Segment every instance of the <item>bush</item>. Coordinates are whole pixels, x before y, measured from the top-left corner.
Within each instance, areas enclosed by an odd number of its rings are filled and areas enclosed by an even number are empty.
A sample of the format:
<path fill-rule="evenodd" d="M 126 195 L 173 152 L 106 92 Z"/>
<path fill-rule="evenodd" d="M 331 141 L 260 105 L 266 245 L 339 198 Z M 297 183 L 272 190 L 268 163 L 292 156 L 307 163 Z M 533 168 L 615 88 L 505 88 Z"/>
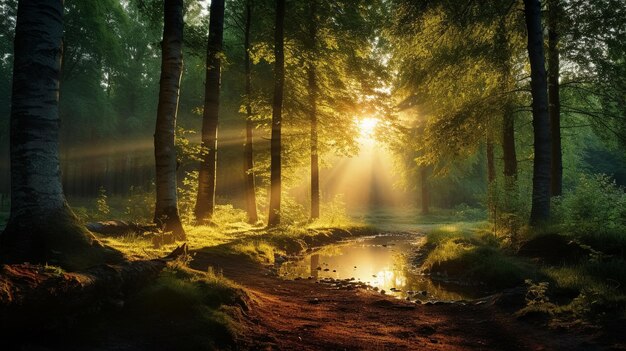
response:
<path fill-rule="evenodd" d="M 140 223 L 149 223 L 153 220 L 155 208 L 155 200 L 156 196 L 154 192 L 144 190 L 140 187 L 131 186 L 129 194 L 126 200 L 126 205 L 124 214 L 129 221 Z"/>
<path fill-rule="evenodd" d="M 353 222 L 348 215 L 346 209 L 343 199 L 342 195 L 337 195 L 332 201 L 323 203 L 321 204 L 320 213 L 320 218 L 313 223 L 314 227 L 343 227 L 350 226 Z"/>
<path fill-rule="evenodd" d="M 624 188 L 619 186 L 606 175 L 596 175 L 592 176 L 582 175 L 574 191 L 567 193 L 559 200 L 555 201 L 555 214 L 569 230 L 579 233 L 596 232 L 615 232 L 626 233 L 626 193 Z"/>
<path fill-rule="evenodd" d="M 488 216 L 486 209 L 482 208 L 478 208 L 472 207 L 466 204 L 460 204 L 454 208 L 455 213 L 455 217 L 459 220 L 466 221 L 481 221 L 486 220 Z"/>

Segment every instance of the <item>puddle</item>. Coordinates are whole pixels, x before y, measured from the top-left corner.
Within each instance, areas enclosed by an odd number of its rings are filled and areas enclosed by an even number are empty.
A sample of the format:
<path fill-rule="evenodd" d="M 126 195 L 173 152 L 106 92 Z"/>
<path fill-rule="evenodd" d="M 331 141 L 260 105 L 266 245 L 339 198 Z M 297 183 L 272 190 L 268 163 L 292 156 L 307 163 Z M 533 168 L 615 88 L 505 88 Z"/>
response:
<path fill-rule="evenodd" d="M 421 243 L 422 235 L 415 233 L 389 234 L 355 240 L 326 246 L 296 261 L 287 261 L 280 266 L 278 273 L 282 278 L 287 279 L 311 278 L 323 282 L 332 283 L 331 279 L 345 281 L 349 279 L 354 283 L 363 283 L 398 298 L 427 301 L 450 301 L 467 300 L 484 296 L 469 288 L 445 286 L 441 283 L 431 280 L 429 276 L 421 275 L 410 262 L 411 256 Z"/>

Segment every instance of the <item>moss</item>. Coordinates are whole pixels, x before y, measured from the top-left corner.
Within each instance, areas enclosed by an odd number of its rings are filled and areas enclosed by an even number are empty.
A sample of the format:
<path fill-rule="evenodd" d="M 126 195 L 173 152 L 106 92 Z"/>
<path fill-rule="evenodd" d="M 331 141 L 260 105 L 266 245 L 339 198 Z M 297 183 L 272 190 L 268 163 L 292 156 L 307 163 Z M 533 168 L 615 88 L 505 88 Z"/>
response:
<path fill-rule="evenodd" d="M 513 287 L 522 284 L 525 279 L 538 277 L 537 271 L 529 262 L 509 254 L 501 248 L 500 241 L 492 234 L 482 231 L 478 227 L 470 228 L 463 228 L 455 226 L 443 226 L 431 231 L 427 234 L 425 247 L 427 251 L 421 268 L 427 272 L 446 275 L 451 278 L 464 281 L 468 283 L 484 283 L 493 289 Z"/>
<path fill-rule="evenodd" d="M 226 306 L 234 306 L 247 310 L 247 297 L 242 289 L 219 275 L 212 273 L 200 274 L 181 267 L 175 267 L 165 270 L 156 282 L 142 291 L 129 301 L 121 317 L 126 328 L 125 338 L 140 340 L 149 340 L 160 349 L 195 350 L 206 350 L 234 348 L 238 332 L 238 327 L 231 317 Z"/>
<path fill-rule="evenodd" d="M 103 246 L 80 222 L 70 209 L 66 206 L 59 210 L 31 217 L 11 219 L 2 235 L 2 249 L 6 262 L 26 262 L 57 265 L 69 270 L 79 270 L 102 263 L 119 261 L 124 258 L 121 253 L 110 248 Z"/>

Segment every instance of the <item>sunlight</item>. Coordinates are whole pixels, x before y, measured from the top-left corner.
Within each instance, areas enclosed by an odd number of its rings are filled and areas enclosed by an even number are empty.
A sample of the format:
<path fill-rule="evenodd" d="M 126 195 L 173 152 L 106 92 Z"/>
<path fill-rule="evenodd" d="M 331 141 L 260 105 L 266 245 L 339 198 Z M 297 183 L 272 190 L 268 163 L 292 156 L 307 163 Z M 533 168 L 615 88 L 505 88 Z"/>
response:
<path fill-rule="evenodd" d="M 364 143 L 368 143 L 374 138 L 377 127 L 379 123 L 379 119 L 370 117 L 364 118 L 355 118 L 355 122 L 357 123 L 359 131 L 359 139 Z"/>

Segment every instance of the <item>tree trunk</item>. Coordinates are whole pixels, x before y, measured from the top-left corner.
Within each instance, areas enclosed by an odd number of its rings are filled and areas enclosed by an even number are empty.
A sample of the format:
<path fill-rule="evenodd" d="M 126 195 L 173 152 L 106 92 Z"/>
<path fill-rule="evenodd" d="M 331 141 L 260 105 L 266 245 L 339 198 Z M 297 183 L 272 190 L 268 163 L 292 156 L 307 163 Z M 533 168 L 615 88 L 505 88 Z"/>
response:
<path fill-rule="evenodd" d="M 172 232 L 177 240 L 185 240 L 185 233 L 180 220 L 177 201 L 177 158 L 175 144 L 175 138 L 177 111 L 179 99 L 180 84 L 183 66 L 182 46 L 183 36 L 183 0 L 165 0 L 164 7 L 164 25 L 162 47 L 162 64 L 159 97 L 156 126 L 154 138 L 156 173 L 156 201 L 154 221 L 164 232 Z"/>
<path fill-rule="evenodd" d="M 105 260 L 101 246 L 80 223 L 67 204 L 62 188 L 59 159 L 59 82 L 62 52 L 63 24 L 63 0 L 32 0 L 19 2 L 16 28 L 12 100 L 10 123 L 11 201 L 10 219 L 0 238 L 0 252 L 4 262 L 25 262 L 58 264 L 68 268 L 81 268 Z"/>
<path fill-rule="evenodd" d="M 209 34 L 207 48 L 205 94 L 202 132 L 203 160 L 200 167 L 199 174 L 198 194 L 195 209 L 196 219 L 200 222 L 211 219 L 215 206 L 216 175 L 217 157 L 217 144 L 218 122 L 220 102 L 221 72 L 221 60 L 223 41 L 224 15 L 224 0 L 212 0 L 210 7 L 210 13 Z"/>
<path fill-rule="evenodd" d="M 309 46 L 311 58 L 309 63 L 308 72 L 309 108 L 310 119 L 311 149 L 311 211 L 310 216 L 311 220 L 318 219 L 320 215 L 320 199 L 319 176 L 318 132 L 317 113 L 317 96 L 318 92 L 315 63 L 317 34 L 316 17 L 316 10 L 317 4 L 316 0 L 310 1 L 309 32 Z"/>
<path fill-rule="evenodd" d="M 246 16 L 244 45 L 245 57 L 245 72 L 246 80 L 245 85 L 246 103 L 246 141 L 244 147 L 244 162 L 245 190 L 247 213 L 249 223 L 253 224 L 258 222 L 258 216 L 256 202 L 255 175 L 253 170 L 254 166 L 253 137 L 252 106 L 252 93 L 251 68 L 252 64 L 250 54 L 250 50 L 252 15 L 252 0 L 246 1 Z"/>
<path fill-rule="evenodd" d="M 269 227 L 274 227 L 280 224 L 281 193 L 282 189 L 281 182 L 281 139 L 282 117 L 283 95 L 285 75 L 284 70 L 284 30 L 285 0 L 276 0 L 275 48 L 274 49 L 275 56 L 273 109 L 272 120 L 271 145 L 271 152 L 270 200 L 268 224 Z"/>
<path fill-rule="evenodd" d="M 496 188 L 495 186 L 496 176 L 495 155 L 493 142 L 490 136 L 487 141 L 486 149 L 487 157 L 487 171 L 488 175 L 487 194 L 487 202 L 489 210 L 490 215 L 494 220 L 496 217 Z"/>
<path fill-rule="evenodd" d="M 496 178 L 495 163 L 494 146 L 493 142 L 490 137 L 487 143 L 486 147 L 487 159 L 488 181 L 488 182 L 489 187 L 494 182 Z"/>
<path fill-rule="evenodd" d="M 548 98 L 547 85 L 541 16 L 541 0 L 524 0 L 526 25 L 528 32 L 528 50 L 531 69 L 531 81 L 534 139 L 533 191 L 530 221 L 531 225 L 537 225 L 547 222 L 550 218 L 551 148 L 550 121 L 548 111 Z"/>
<path fill-rule="evenodd" d="M 552 137 L 552 149 L 551 153 L 552 157 L 551 170 L 551 196 L 562 196 L 562 176 L 563 172 L 562 161 L 561 129 L 560 112 L 560 88 L 559 84 L 560 72 L 560 60 L 559 43 L 560 39 L 558 25 L 560 10 L 560 0 L 548 0 L 548 76 L 549 98 L 550 129 Z"/>
<path fill-rule="evenodd" d="M 429 167 L 425 166 L 421 166 L 420 172 L 421 190 L 421 211 L 422 215 L 428 215 L 430 212 L 429 208 L 430 206 L 430 195 L 428 178 L 429 176 Z"/>
<path fill-rule="evenodd" d="M 507 107 L 504 114 L 502 147 L 504 168 L 504 175 L 507 180 L 517 180 L 517 161 L 515 141 L 515 118 L 510 108 Z"/>

